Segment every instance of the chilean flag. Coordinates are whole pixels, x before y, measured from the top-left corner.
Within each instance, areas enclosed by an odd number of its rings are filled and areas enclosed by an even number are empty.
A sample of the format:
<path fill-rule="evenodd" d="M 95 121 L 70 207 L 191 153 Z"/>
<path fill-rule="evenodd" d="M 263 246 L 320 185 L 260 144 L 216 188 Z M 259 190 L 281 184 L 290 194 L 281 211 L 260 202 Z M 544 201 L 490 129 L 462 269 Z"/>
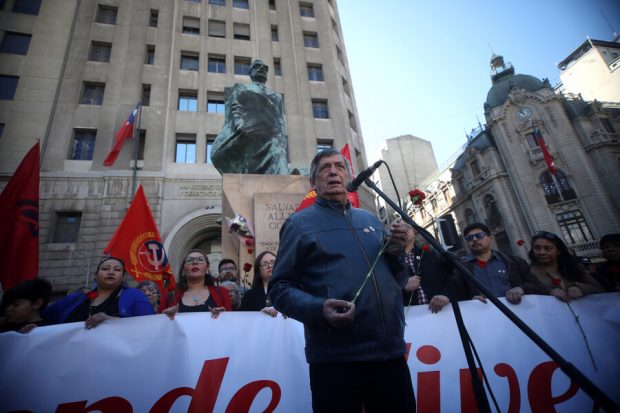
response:
<path fill-rule="evenodd" d="M 552 175 L 556 175 L 557 171 L 551 155 L 548 150 L 547 146 L 539 130 L 535 128 L 533 132 L 534 133 L 534 137 L 542 152 L 549 171 Z"/>
<path fill-rule="evenodd" d="M 126 121 L 120 129 L 116 132 L 113 146 L 111 150 L 105 159 L 103 163 L 104 166 L 112 166 L 116 160 L 124 143 L 127 138 L 133 138 L 134 124 L 140 104 L 138 104 L 133 110 Z"/>

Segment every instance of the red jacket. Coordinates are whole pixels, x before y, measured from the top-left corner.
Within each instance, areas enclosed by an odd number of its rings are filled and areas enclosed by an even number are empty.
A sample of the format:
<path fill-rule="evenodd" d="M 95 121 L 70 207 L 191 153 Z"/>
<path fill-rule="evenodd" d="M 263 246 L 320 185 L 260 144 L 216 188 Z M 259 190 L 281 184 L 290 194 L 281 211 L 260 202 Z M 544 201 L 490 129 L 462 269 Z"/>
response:
<path fill-rule="evenodd" d="M 213 298 L 215 302 L 218 307 L 224 307 L 226 311 L 232 311 L 232 306 L 229 294 L 227 289 L 221 287 L 215 286 L 207 286 L 209 290 L 210 294 Z M 175 305 L 181 301 L 184 291 L 176 291 L 173 302 L 169 305 Z"/>

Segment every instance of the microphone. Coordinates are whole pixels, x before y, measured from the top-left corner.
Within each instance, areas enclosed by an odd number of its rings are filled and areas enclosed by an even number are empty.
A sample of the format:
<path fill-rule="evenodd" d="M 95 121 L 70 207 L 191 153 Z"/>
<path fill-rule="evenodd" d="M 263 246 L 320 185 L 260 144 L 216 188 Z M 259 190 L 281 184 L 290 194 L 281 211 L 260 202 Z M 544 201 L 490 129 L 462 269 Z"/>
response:
<path fill-rule="evenodd" d="M 371 176 L 374 172 L 383 162 L 383 160 L 379 160 L 369 167 L 357 175 L 352 181 L 347 184 L 346 189 L 349 192 L 356 192 L 363 182 Z"/>

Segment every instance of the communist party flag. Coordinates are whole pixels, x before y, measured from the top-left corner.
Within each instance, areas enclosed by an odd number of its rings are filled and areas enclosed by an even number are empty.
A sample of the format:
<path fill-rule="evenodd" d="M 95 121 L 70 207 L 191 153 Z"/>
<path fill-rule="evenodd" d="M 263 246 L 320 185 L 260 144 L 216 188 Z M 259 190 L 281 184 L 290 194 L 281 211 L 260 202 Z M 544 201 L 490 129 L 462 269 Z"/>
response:
<path fill-rule="evenodd" d="M 112 166 L 116 160 L 125 141 L 129 138 L 133 138 L 135 119 L 137 115 L 140 104 L 138 104 L 131 112 L 128 118 L 119 130 L 115 134 L 113 146 L 111 150 L 108 154 L 103 163 L 104 166 Z"/>
<path fill-rule="evenodd" d="M 39 175 L 40 149 L 38 141 L 29 151 L 23 159 L 0 195 L 0 260 L 3 264 L 3 269 L 0 273 L 0 282 L 4 291 L 9 289 L 24 281 L 37 278 L 38 274 L 39 252 Z"/>
<path fill-rule="evenodd" d="M 317 194 L 315 189 L 311 188 L 306 194 L 304 198 L 294 212 L 302 210 L 310 206 L 315 202 Z M 355 177 L 348 144 L 346 144 L 340 152 L 349 162 L 350 168 L 351 166 L 352 177 Z M 359 208 L 359 200 L 357 192 L 352 192 L 354 193 L 347 192 L 347 197 L 353 207 Z"/>
<path fill-rule="evenodd" d="M 160 309 L 167 306 L 168 292 L 172 291 L 175 287 L 174 277 L 157 228 L 151 213 L 142 185 L 140 185 L 132 202 L 125 216 L 114 234 L 105 249 L 104 254 L 122 259 L 125 263 L 126 270 L 137 281 L 149 280 L 154 281 L 160 288 Z"/>
<path fill-rule="evenodd" d="M 543 156 L 548 168 L 549 172 L 553 175 L 555 175 L 557 171 L 551 155 L 548 150 L 548 148 L 539 130 L 535 128 L 534 131 L 534 136 L 537 143 L 541 149 Z"/>

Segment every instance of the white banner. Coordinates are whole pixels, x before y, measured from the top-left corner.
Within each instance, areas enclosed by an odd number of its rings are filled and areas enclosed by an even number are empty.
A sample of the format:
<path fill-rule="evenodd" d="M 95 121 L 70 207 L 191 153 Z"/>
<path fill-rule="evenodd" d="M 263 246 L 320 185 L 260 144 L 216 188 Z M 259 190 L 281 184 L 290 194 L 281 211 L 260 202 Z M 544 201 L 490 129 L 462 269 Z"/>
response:
<path fill-rule="evenodd" d="M 161 315 L 107 321 L 93 330 L 86 330 L 78 323 L 39 328 L 26 335 L 11 333 L 0 334 L 0 411 L 76 413 L 81 412 L 126 413 L 213 412 L 311 412 L 308 371 L 304 355 L 303 326 L 296 321 L 279 316 L 274 319 L 260 313 L 241 313 L 227 312 L 214 321 L 208 314 L 180 314 L 172 321 Z M 593 412 L 593 401 L 560 371 L 553 362 L 491 304 L 471 301 L 461 303 L 462 313 L 502 412 Z M 521 305 L 508 305 L 527 324 L 568 361 L 573 364 L 620 404 L 620 296 L 616 294 L 599 294 L 576 301 L 570 305 L 578 316 L 592 355 L 570 309 L 554 297 L 525 296 Z M 447 307 L 438 314 L 431 314 L 425 306 L 407 308 L 406 340 L 411 346 L 408 360 L 420 413 L 475 411 L 467 367 L 451 308 Z"/>

